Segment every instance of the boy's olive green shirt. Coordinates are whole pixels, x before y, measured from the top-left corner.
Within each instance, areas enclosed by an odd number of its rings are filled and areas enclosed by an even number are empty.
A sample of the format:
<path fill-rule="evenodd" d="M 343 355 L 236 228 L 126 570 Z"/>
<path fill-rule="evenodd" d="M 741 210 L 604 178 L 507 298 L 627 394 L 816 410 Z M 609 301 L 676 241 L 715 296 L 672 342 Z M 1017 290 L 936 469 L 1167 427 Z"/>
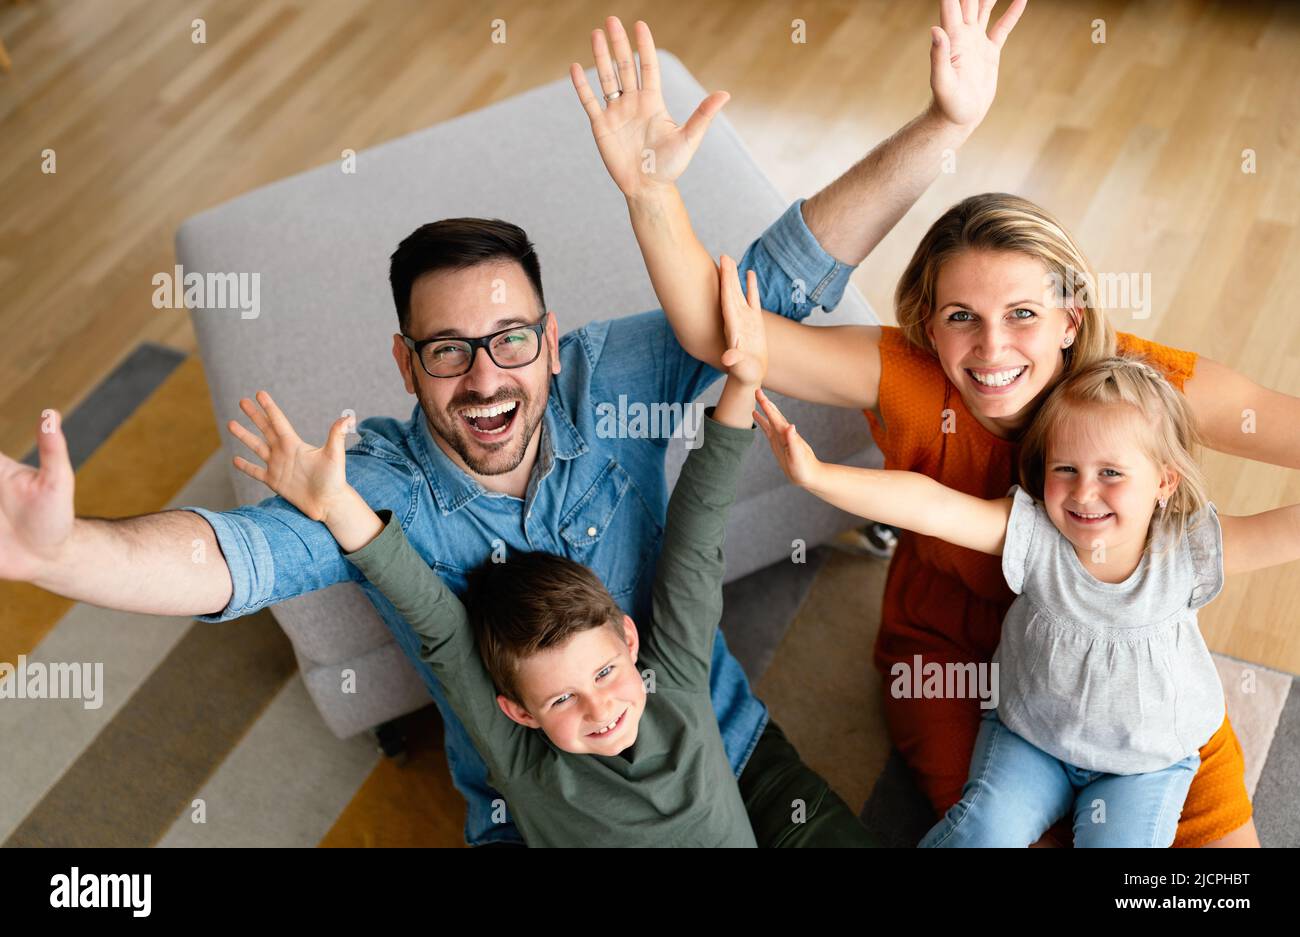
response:
<path fill-rule="evenodd" d="M 735 776 L 726 757 L 709 691 L 709 667 L 714 636 L 722 612 L 723 551 L 727 511 L 733 502 L 740 469 L 755 432 L 718 424 L 710 414 L 701 427 L 703 445 L 690 452 L 670 500 L 652 600 L 653 626 L 643 634 L 637 668 L 654 673 L 635 743 L 618 756 L 572 754 L 559 750 L 541 731 L 522 727 L 500 712 L 493 683 L 481 661 L 464 605 L 408 543 L 399 523 L 386 511 L 379 513 L 385 528 L 370 544 L 346 556 L 393 604 L 421 637 L 422 657 L 430 663 L 488 767 L 490 783 L 505 795 L 512 818 L 530 846 L 756 846 Z"/>

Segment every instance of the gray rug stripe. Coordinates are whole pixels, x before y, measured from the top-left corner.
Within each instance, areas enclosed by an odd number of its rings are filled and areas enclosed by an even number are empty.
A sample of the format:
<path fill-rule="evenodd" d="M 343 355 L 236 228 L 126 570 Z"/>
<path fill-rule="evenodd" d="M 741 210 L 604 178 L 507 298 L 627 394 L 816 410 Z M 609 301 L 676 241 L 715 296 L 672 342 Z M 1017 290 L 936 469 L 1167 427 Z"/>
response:
<path fill-rule="evenodd" d="M 1255 791 L 1254 802 L 1255 821 L 1262 847 L 1300 847 L 1300 771 L 1300 680 L 1294 680 L 1276 728 L 1273 742 Z"/>
<path fill-rule="evenodd" d="M 191 806 L 192 799 L 297 672 L 292 645 L 266 609 L 238 619 L 191 628 L 11 834 L 2 846 L 87 847 L 141 847 L 155 844 Z"/>
<path fill-rule="evenodd" d="M 121 423 L 135 411 L 186 357 L 184 353 L 155 343 L 145 342 L 137 346 L 123 362 L 109 374 L 71 414 L 65 414 L 63 426 L 73 467 L 77 469 Z M 37 451 L 34 447 L 21 461 L 33 467 L 38 465 Z"/>

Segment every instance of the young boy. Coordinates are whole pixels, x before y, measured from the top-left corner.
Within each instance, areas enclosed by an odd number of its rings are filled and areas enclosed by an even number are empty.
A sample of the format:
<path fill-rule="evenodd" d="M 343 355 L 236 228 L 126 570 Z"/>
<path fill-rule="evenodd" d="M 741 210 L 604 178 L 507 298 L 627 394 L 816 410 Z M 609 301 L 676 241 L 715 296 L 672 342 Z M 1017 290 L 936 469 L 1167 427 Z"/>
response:
<path fill-rule="evenodd" d="M 745 453 L 752 443 L 755 394 L 766 372 L 766 343 L 755 281 L 751 273 L 747 304 L 732 270 L 721 291 L 729 348 L 721 361 L 729 373 L 719 402 L 704 422 L 702 445 L 690 454 L 671 497 L 653 593 L 654 629 L 643 637 L 590 570 L 563 557 L 531 552 L 480 567 L 471 575 L 467 609 L 407 541 L 391 511 L 376 514 L 345 481 L 343 441 L 348 420 L 337 420 L 323 449 L 305 446 L 268 395 L 259 395 L 271 432 L 259 451 L 266 470 L 237 457 L 234 464 L 327 526 L 357 568 L 385 594 L 422 638 L 422 656 L 430 663 L 488 766 L 490 783 L 505 795 L 515 822 L 529 845 L 756 846 L 746 802 L 749 796 L 765 798 L 764 824 L 790 825 L 789 844 L 871 845 L 866 832 L 845 805 L 799 761 L 793 750 L 765 765 L 755 792 L 742 793 L 726 756 L 708 689 L 711 650 L 720 615 L 726 518 Z"/>

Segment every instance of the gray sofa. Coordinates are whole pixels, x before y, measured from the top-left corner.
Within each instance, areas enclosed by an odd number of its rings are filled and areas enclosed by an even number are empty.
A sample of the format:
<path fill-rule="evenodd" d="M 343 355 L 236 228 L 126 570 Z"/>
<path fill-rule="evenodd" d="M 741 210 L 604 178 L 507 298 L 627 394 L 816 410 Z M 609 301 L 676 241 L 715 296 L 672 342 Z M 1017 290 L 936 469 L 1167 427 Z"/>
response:
<path fill-rule="evenodd" d="M 372 415 L 408 415 L 415 401 L 405 393 L 389 351 L 396 320 L 387 280 L 387 257 L 404 236 L 428 220 L 467 215 L 504 218 L 523 226 L 538 247 L 548 301 L 564 332 L 589 322 L 657 307 L 621 198 L 600 162 L 585 116 L 566 78 L 358 154 L 353 175 L 333 163 L 272 184 L 187 219 L 176 234 L 176 256 L 186 272 L 258 272 L 261 276 L 260 314 L 246 319 L 235 309 L 193 309 L 192 316 L 225 447 L 231 456 L 244 450 L 224 429 L 227 419 L 241 418 L 236 401 L 262 388 L 271 392 L 307 438 L 320 435 L 345 407 L 362 419 Z M 306 685 L 329 727 L 341 738 L 374 727 L 431 702 L 421 681 L 357 586 L 342 584 L 280 604 L 271 610 L 293 643 Z M 680 185 L 702 241 L 712 253 L 740 254 L 789 204 L 760 170 L 725 117 L 718 117 Z M 813 546 L 853 524 L 853 519 L 803 494 L 792 495 L 766 447 L 754 446 L 745 472 L 726 543 L 729 580 L 788 557 L 795 538 Z M 823 458 L 866 465 L 881 464 L 860 414 L 780 401 Z M 683 120 L 706 93 L 675 57 L 661 51 L 663 93 L 671 113 Z M 813 312 L 817 324 L 877 322 L 859 293 L 851 287 L 835 313 Z M 238 501 L 253 504 L 269 494 L 263 487 L 231 468 Z M 339 694 L 339 672 L 352 668 L 367 693 Z M 678 439 L 669 450 L 669 483 L 675 481 L 686 450 Z"/>

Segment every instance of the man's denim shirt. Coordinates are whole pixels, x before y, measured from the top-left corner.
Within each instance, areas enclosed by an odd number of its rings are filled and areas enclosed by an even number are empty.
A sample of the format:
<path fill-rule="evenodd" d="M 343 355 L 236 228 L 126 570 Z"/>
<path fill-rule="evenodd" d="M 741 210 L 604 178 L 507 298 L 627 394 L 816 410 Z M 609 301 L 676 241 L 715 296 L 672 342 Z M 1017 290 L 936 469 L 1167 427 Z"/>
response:
<path fill-rule="evenodd" d="M 661 310 L 589 324 L 561 337 L 561 374 L 552 377 L 537 459 L 524 499 L 485 490 L 445 455 L 432 438 L 418 403 L 409 419 L 371 418 L 359 424 L 360 441 L 348 450 L 347 479 L 372 507 L 392 509 L 413 545 L 459 595 L 465 591 L 467 572 L 498 551 L 549 551 L 592 567 L 621 607 L 643 628 L 650 622 L 650 597 L 668 498 L 665 474 L 666 438 L 620 438 L 608 432 L 609 412 L 619 413 L 620 394 L 631 404 L 689 403 L 721 375 L 689 356 L 677 342 Z M 221 513 L 190 507 L 211 523 L 233 579 L 233 595 L 225 611 L 198 620 L 220 622 L 343 581 L 358 581 L 426 684 L 445 722 L 445 748 L 454 782 L 468 801 L 466 840 L 471 844 L 520 840 L 513 822 L 494 822 L 492 802 L 500 797 L 486 782 L 486 768 L 429 667 L 419 659 L 419 638 L 385 598 L 346 560 L 325 526 L 309 520 L 280 497 Z M 833 309 L 842 295 L 852 269 L 827 255 L 807 228 L 797 201 L 746 252 L 739 265 L 741 284 L 749 268 L 757 272 L 764 308 L 799 320 L 817 306 Z M 727 755 L 739 776 L 766 724 L 768 715 L 718 631 L 710 672 L 711 693 Z"/>

